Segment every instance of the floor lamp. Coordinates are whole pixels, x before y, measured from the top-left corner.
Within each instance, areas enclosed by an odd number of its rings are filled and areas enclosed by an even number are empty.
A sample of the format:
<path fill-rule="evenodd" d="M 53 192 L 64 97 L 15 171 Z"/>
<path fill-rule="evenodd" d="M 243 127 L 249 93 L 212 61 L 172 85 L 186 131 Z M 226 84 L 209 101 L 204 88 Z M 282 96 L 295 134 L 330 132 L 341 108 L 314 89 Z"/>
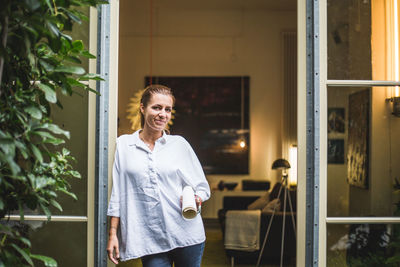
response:
<path fill-rule="evenodd" d="M 286 211 L 286 203 L 288 198 L 289 207 L 290 207 L 292 221 L 294 229 L 294 233 L 296 233 L 295 219 L 294 216 L 292 203 L 288 187 L 288 175 L 287 170 L 291 167 L 288 161 L 284 159 L 276 159 L 272 165 L 272 169 L 277 170 L 282 170 L 282 174 L 281 185 L 278 194 L 277 199 L 279 199 L 283 189 L 284 193 L 283 214 L 283 221 L 282 230 L 281 243 L 280 266 L 283 267 L 283 255 L 284 247 L 285 233 Z M 256 266 L 259 267 L 261 260 L 272 224 L 276 211 L 276 210 L 279 203 L 278 200 L 273 209 L 272 215 L 268 225 L 266 233 Z"/>

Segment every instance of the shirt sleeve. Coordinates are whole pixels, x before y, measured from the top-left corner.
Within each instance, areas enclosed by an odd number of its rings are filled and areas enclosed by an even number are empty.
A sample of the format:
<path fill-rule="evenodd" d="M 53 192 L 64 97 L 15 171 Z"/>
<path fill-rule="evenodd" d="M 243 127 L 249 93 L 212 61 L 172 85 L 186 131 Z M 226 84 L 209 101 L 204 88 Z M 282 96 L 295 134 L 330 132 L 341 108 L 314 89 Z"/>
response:
<path fill-rule="evenodd" d="M 184 161 L 184 165 L 182 168 L 183 175 L 186 181 L 189 185 L 193 187 L 195 194 L 201 198 L 203 202 L 210 198 L 210 188 L 201 165 L 195 153 L 189 143 L 184 139 L 185 147 L 186 152 Z"/>
<path fill-rule="evenodd" d="M 118 141 L 117 139 L 116 149 L 112 173 L 112 181 L 113 179 L 111 196 L 110 198 L 107 212 L 107 216 L 118 217 L 120 217 L 120 180 L 119 176 L 120 172 L 120 166 L 118 148 Z"/>

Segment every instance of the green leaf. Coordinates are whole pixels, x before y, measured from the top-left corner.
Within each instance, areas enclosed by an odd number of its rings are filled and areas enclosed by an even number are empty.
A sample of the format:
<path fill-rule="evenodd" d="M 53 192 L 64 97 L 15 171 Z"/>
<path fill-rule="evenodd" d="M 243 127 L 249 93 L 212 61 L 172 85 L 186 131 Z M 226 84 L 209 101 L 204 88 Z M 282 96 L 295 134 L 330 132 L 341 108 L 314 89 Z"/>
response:
<path fill-rule="evenodd" d="M 62 192 L 67 195 L 71 197 L 75 200 L 78 200 L 77 196 L 73 193 L 69 191 L 67 191 L 67 190 L 63 188 L 59 188 L 58 191 Z"/>
<path fill-rule="evenodd" d="M 42 117 L 42 113 L 40 109 L 34 106 L 29 106 L 25 108 L 24 107 L 24 111 L 31 115 L 34 118 L 40 120 Z"/>
<path fill-rule="evenodd" d="M 57 96 L 55 90 L 49 86 L 43 83 L 39 83 L 37 86 L 45 93 L 45 97 L 48 102 L 52 103 L 56 103 L 57 101 Z"/>
<path fill-rule="evenodd" d="M 4 203 L 2 199 L 0 199 L 0 210 L 3 210 L 4 208 Z"/>
<path fill-rule="evenodd" d="M 45 124 L 42 126 L 55 134 L 61 134 L 65 136 L 69 139 L 70 138 L 70 134 L 69 131 L 62 130 L 58 125 L 54 124 L 53 124 L 47 123 L 49 124 Z"/>
<path fill-rule="evenodd" d="M 29 247 L 31 247 L 31 243 L 30 240 L 24 237 L 19 237 L 19 240 L 23 242 L 23 243 Z"/>
<path fill-rule="evenodd" d="M 87 85 L 80 82 L 72 78 L 67 78 L 68 83 L 72 86 L 80 87 L 81 88 L 86 88 L 87 86 Z"/>
<path fill-rule="evenodd" d="M 84 75 L 79 78 L 79 80 L 89 80 L 89 79 L 91 80 L 104 81 L 103 77 L 102 79 L 101 76 L 98 74 L 88 73 Z"/>
<path fill-rule="evenodd" d="M 51 219 L 51 213 L 49 209 L 44 205 L 43 204 L 41 201 L 39 204 L 42 210 L 45 214 L 47 216 L 47 220 L 50 221 Z"/>
<path fill-rule="evenodd" d="M 0 138 L 0 142 L 1 148 L 4 152 L 5 153 L 11 155 L 15 155 L 15 147 L 14 140 L 12 138 L 6 137 L 2 137 L 4 138 Z"/>
<path fill-rule="evenodd" d="M 50 185 L 54 185 L 55 184 L 55 180 L 51 178 L 40 176 L 38 177 L 36 177 L 35 182 L 34 188 L 37 189 L 41 189 L 45 187 Z M 47 200 L 46 201 L 47 203 Z"/>
<path fill-rule="evenodd" d="M 53 200 L 50 200 L 51 205 L 52 205 L 60 211 L 62 212 L 63 210 L 60 204 L 56 201 L 52 199 Z"/>
<path fill-rule="evenodd" d="M 46 3 L 48 7 L 51 11 L 53 14 L 54 12 L 54 10 L 52 5 L 50 1 L 51 0 L 45 0 Z"/>
<path fill-rule="evenodd" d="M 67 156 L 70 155 L 70 151 L 68 149 L 64 148 L 62 150 L 62 154 L 63 156 Z"/>
<path fill-rule="evenodd" d="M 48 132 L 40 131 L 32 131 L 32 134 L 38 135 L 44 138 L 56 138 Z"/>
<path fill-rule="evenodd" d="M 69 172 L 73 177 L 77 178 L 81 178 L 81 174 L 77 171 L 72 170 Z"/>
<path fill-rule="evenodd" d="M 58 145 L 63 144 L 66 142 L 62 139 L 57 138 L 49 139 L 51 138 L 47 138 L 42 141 L 45 143 L 50 143 L 48 144 Z"/>
<path fill-rule="evenodd" d="M 14 161 L 13 157 L 10 157 L 10 155 L 6 155 L 1 152 L 0 151 L 0 156 L 1 162 L 7 162 L 11 170 L 13 175 L 17 175 L 20 171 L 21 170 L 18 164 Z"/>
<path fill-rule="evenodd" d="M 30 257 L 42 261 L 45 265 L 47 267 L 56 267 L 58 266 L 56 261 L 53 258 L 41 255 L 33 254 L 30 255 Z"/>
<path fill-rule="evenodd" d="M 41 66 L 48 72 L 50 72 L 54 71 L 54 66 L 50 63 L 44 60 L 40 59 L 38 60 L 40 61 L 38 61 Z"/>
<path fill-rule="evenodd" d="M 27 262 L 32 266 L 34 266 L 32 261 L 28 254 L 22 249 L 15 244 L 11 243 L 13 244 L 10 244 L 11 246 L 21 254 L 26 261 Z"/>
<path fill-rule="evenodd" d="M 66 13 L 68 17 L 74 21 L 79 24 L 81 24 L 82 21 L 81 21 L 80 17 L 75 14 L 72 12 L 68 10 L 65 10 Z"/>
<path fill-rule="evenodd" d="M 82 63 L 80 59 L 78 57 L 72 56 L 67 56 L 66 55 L 65 60 L 75 63 L 80 64 Z"/>
<path fill-rule="evenodd" d="M 31 149 L 36 159 L 41 163 L 43 163 L 43 157 L 41 151 L 33 144 L 31 144 Z"/>
<path fill-rule="evenodd" d="M 61 33 L 60 32 L 60 31 L 57 26 L 52 23 L 53 22 L 47 21 L 46 20 L 46 24 L 48 28 L 53 35 L 57 37 L 59 37 Z M 46 0 L 47 3 L 48 0 Z"/>
<path fill-rule="evenodd" d="M 75 49 L 80 51 L 84 49 L 84 46 L 82 41 L 80 40 L 76 40 L 72 42 L 72 47 Z"/>
<path fill-rule="evenodd" d="M 86 90 L 88 90 L 88 91 L 96 94 L 97 95 L 101 96 L 100 92 L 97 91 L 93 89 L 88 86 L 87 88 L 86 86 Z"/>
<path fill-rule="evenodd" d="M 14 142 L 16 146 L 17 147 L 24 158 L 25 159 L 29 158 L 28 157 L 28 153 L 26 145 L 19 141 L 16 141 Z"/>
<path fill-rule="evenodd" d="M 81 55 L 86 57 L 90 59 L 94 59 L 97 57 L 95 56 L 87 51 L 88 50 L 85 50 L 81 52 Z"/>
<path fill-rule="evenodd" d="M 85 72 L 84 68 L 77 66 L 57 66 L 54 71 L 57 72 L 69 73 L 72 74 L 83 75 Z"/>

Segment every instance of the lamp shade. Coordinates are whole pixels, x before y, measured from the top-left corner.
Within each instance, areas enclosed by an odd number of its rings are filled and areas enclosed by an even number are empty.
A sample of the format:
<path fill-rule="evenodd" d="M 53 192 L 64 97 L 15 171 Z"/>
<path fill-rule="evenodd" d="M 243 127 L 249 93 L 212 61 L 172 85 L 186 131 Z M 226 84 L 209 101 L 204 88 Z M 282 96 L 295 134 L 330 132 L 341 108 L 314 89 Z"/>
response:
<path fill-rule="evenodd" d="M 272 169 L 289 169 L 291 167 L 288 161 L 284 159 L 278 159 L 274 161 L 272 165 Z"/>

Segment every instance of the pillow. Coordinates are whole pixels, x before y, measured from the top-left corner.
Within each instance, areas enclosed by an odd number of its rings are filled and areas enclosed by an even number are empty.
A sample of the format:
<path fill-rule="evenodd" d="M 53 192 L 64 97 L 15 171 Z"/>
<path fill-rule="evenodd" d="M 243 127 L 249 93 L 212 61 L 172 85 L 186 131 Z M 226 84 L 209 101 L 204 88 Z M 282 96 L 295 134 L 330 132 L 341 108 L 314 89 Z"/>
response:
<path fill-rule="evenodd" d="M 257 209 L 261 210 L 268 204 L 269 200 L 269 192 L 266 193 L 266 194 L 260 197 L 250 204 L 248 205 L 247 209 L 250 210 L 257 210 Z"/>
<path fill-rule="evenodd" d="M 278 198 L 271 200 L 262 210 L 262 212 L 273 212 L 274 210 L 276 211 L 280 211 L 281 209 L 281 204 L 280 199 L 276 199 Z"/>

